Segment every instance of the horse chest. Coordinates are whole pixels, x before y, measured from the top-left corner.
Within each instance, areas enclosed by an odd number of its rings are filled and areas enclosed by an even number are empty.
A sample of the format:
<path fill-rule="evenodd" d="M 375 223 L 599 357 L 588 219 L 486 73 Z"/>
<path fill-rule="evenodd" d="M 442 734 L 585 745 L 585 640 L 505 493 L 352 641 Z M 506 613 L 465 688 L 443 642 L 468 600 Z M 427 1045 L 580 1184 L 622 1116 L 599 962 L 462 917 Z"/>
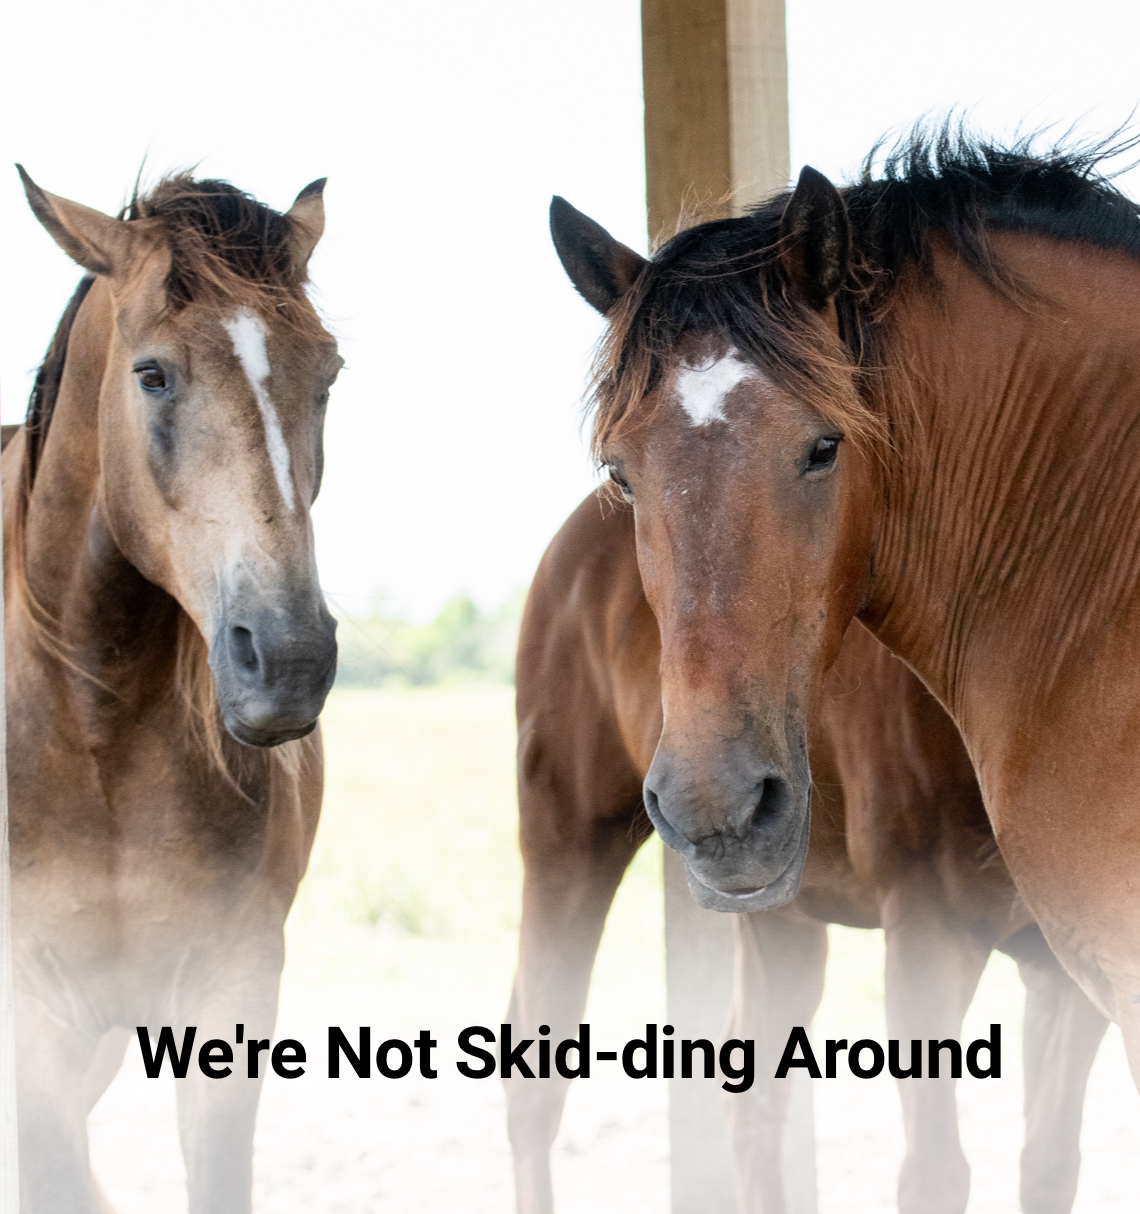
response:
<path fill-rule="evenodd" d="M 155 881 L 159 887 L 180 875 L 183 882 L 208 883 L 211 872 L 230 880 L 259 866 L 269 826 L 268 781 L 249 783 L 244 796 L 200 756 L 189 760 L 181 740 L 167 741 L 153 728 L 123 731 L 115 746 L 91 750 L 60 729 L 43 728 L 41 722 L 29 719 L 12 730 L 9 742 L 11 844 L 14 868 L 32 870 L 60 862 L 88 875 L 135 886 Z"/>

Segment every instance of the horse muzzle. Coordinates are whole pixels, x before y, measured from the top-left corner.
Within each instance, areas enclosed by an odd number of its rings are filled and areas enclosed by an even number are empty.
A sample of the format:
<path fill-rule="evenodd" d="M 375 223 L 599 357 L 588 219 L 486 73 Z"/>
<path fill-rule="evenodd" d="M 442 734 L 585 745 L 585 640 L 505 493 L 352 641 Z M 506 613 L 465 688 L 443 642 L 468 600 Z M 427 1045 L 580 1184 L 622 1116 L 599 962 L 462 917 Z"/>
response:
<path fill-rule="evenodd" d="M 782 905 L 796 896 L 803 873 L 810 835 L 810 782 L 769 770 L 740 772 L 702 780 L 692 769 L 669 760 L 658 751 L 642 789 L 648 816 L 666 844 L 681 853 L 691 894 L 701 907 L 729 913 L 753 912 Z"/>
<path fill-rule="evenodd" d="M 301 619 L 273 610 L 228 612 L 215 632 L 209 659 L 215 680 L 218 704 L 227 730 L 237 741 L 250 746 L 269 747 L 306 736 L 313 730 L 335 677 L 337 650 L 335 638 L 336 623 L 321 602 L 318 610 Z"/>

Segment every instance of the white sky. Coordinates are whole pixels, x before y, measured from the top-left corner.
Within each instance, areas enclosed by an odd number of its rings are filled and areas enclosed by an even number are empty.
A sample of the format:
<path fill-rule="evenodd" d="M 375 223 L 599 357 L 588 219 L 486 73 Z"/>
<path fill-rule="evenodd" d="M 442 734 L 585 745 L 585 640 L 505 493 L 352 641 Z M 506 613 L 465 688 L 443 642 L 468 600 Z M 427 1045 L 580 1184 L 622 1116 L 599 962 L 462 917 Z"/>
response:
<path fill-rule="evenodd" d="M 335 604 L 360 612 L 380 593 L 389 607 L 424 618 L 460 589 L 491 605 L 528 581 L 547 540 L 595 479 L 580 433 L 579 402 L 598 321 L 567 283 L 549 244 L 545 212 L 551 193 L 562 193 L 632 246 L 644 249 L 639 7 L 633 0 L 439 0 L 413 5 L 382 0 L 326 0 L 321 4 L 202 0 L 192 6 L 128 2 L 112 7 L 62 0 L 52 5 L 8 4 L 0 47 L 0 166 L 20 159 L 42 187 L 111 212 L 121 204 L 145 155 L 149 173 L 197 164 L 202 174 L 225 177 L 279 209 L 315 177 L 328 176 L 326 234 L 310 269 L 347 363 L 328 414 L 325 486 L 315 512 L 323 580 Z M 937 6 L 901 0 L 788 0 L 793 159 L 842 179 L 881 133 L 955 104 L 972 108 L 978 125 L 998 135 L 1051 122 L 1099 133 L 1125 120 L 1140 99 L 1140 5 L 1107 0 L 1066 3 L 962 0 Z M 0 221 L 6 234 L 0 300 L 0 387 L 5 421 L 21 420 L 31 378 L 78 273 L 31 217 L 13 170 L 0 170 Z"/>

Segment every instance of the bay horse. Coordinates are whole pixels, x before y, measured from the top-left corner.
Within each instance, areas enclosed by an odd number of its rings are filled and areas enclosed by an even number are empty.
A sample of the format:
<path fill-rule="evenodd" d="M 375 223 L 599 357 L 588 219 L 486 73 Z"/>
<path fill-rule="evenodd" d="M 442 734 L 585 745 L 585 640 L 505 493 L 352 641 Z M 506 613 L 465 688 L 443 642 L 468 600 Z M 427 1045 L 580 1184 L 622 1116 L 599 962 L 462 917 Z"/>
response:
<path fill-rule="evenodd" d="M 250 1210 L 254 1120 L 266 1059 L 246 1044 L 272 1038 L 283 955 L 283 925 L 312 844 L 321 799 L 322 761 L 316 722 L 336 670 L 335 626 L 318 587 L 309 509 L 320 485 L 325 401 L 342 360 L 305 294 L 306 263 L 323 230 L 322 180 L 311 184 L 282 215 L 225 182 L 171 176 L 114 218 L 42 190 L 21 170 L 30 207 L 58 245 L 86 270 L 36 378 L 28 418 L 3 452 L 7 704 L 21 1198 L 23 1214 L 84 1214 L 108 1208 L 90 1173 L 85 1122 L 137 1028 L 172 1028 L 179 1053 L 190 1025 L 197 1029 L 187 1074 L 175 1086 L 192 1214 Z M 226 1042 L 235 1074 L 209 1079 L 197 1063 L 204 1046 L 220 1075 Z"/>
<path fill-rule="evenodd" d="M 583 216 L 561 227 L 560 250 L 580 290 L 611 317 L 598 377 L 594 448 L 634 508 L 639 571 L 660 632 L 663 728 L 642 789 L 649 819 L 682 855 L 696 896 L 710 907 L 752 912 L 788 901 L 802 877 L 809 834 L 808 718 L 855 616 L 915 670 L 960 728 L 1001 853 L 1021 896 L 1055 954 L 1100 1011 L 1120 1024 L 1134 1079 L 1140 1080 L 1140 920 L 1134 896 L 1140 874 L 1140 424 L 1140 210 L 1099 173 L 1106 147 L 1035 154 L 1027 143 L 1001 149 L 947 127 L 906 137 L 881 166 L 842 191 L 808 167 L 793 190 L 741 216 L 682 231 L 646 262 Z"/>
<path fill-rule="evenodd" d="M 1022 1160 L 1022 1208 L 1029 1214 L 1068 1214 L 1076 1194 L 1083 1092 L 1106 1022 L 1058 964 L 1021 902 L 997 850 L 972 768 L 953 722 L 909 669 L 855 622 L 825 680 L 810 736 L 813 785 L 811 841 L 798 894 L 788 905 L 736 916 L 736 988 L 727 1036 L 756 1040 L 757 1079 L 750 1091 L 727 1097 L 740 1214 L 785 1214 L 789 1208 L 784 1143 L 790 1085 L 773 1077 L 793 1025 L 810 1025 L 822 995 L 829 922 L 886 929 L 888 1035 L 900 1040 L 960 1038 L 963 1018 L 993 947 L 1016 958 L 1027 992 L 1024 1044 L 1026 1139 Z M 540 565 L 524 611 L 517 664 L 520 836 L 525 868 L 519 964 L 508 1018 L 528 1037 L 547 1024 L 554 1039 L 576 1035 L 605 916 L 625 869 L 650 830 L 641 789 L 661 733 L 660 638 L 638 569 L 633 508 L 604 492 L 587 498 L 557 534 Z M 959 1139 L 953 1079 L 900 1080 L 908 1149 L 898 1183 L 902 1214 L 962 1214 L 969 1195 L 969 1170 Z M 549 1161 L 569 1079 L 508 1081 L 508 1118 L 520 1214 L 547 1214 L 554 1208 Z"/>

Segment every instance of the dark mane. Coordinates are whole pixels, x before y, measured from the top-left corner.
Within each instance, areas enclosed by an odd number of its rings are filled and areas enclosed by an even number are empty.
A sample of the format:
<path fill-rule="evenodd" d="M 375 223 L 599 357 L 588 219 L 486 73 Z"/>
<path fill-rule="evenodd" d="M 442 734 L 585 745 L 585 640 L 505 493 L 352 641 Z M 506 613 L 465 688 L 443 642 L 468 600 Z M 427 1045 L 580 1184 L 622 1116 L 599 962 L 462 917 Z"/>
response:
<path fill-rule="evenodd" d="M 77 314 L 94 281 L 94 277 L 89 275 L 81 279 L 60 320 L 43 362 L 37 370 L 29 400 L 25 424 L 25 447 L 20 498 L 25 498 L 30 491 L 34 481 L 59 390 L 71 331 Z"/>
<path fill-rule="evenodd" d="M 885 438 L 887 422 L 869 405 L 886 372 L 884 341 L 892 293 L 903 271 L 913 267 L 937 290 L 931 239 L 936 232 L 986 284 L 1012 300 L 1028 305 L 1032 299 L 1002 264 L 989 237 L 992 230 L 1012 231 L 1085 242 L 1140 259 L 1140 207 L 1112 186 L 1099 167 L 1105 159 L 1134 149 L 1140 138 L 1033 154 L 1031 136 L 1006 148 L 971 137 L 960 124 L 948 121 L 936 129 L 919 125 L 890 150 L 875 173 L 880 148 L 871 150 L 858 183 L 842 189 L 852 227 L 853 255 L 848 278 L 837 299 L 842 343 L 829 342 L 817 318 L 787 294 L 776 257 L 780 220 L 790 194 L 785 192 L 754 207 L 746 217 L 707 222 L 679 233 L 660 248 L 614 313 L 595 367 L 593 450 L 599 455 L 658 380 L 675 341 L 687 330 L 713 333 L 761 366 L 784 388 L 803 397 L 856 436 Z"/>
<path fill-rule="evenodd" d="M 172 263 L 165 283 L 170 311 L 178 312 L 192 302 L 205 301 L 252 306 L 260 311 L 284 313 L 295 322 L 312 309 L 296 308 L 302 299 L 300 289 L 305 279 L 305 265 L 294 265 L 293 242 L 295 219 L 272 209 L 226 181 L 208 179 L 196 180 L 187 172 L 164 177 L 152 190 L 141 196 L 137 191 L 122 216 L 126 219 L 158 221 L 169 246 Z"/>

